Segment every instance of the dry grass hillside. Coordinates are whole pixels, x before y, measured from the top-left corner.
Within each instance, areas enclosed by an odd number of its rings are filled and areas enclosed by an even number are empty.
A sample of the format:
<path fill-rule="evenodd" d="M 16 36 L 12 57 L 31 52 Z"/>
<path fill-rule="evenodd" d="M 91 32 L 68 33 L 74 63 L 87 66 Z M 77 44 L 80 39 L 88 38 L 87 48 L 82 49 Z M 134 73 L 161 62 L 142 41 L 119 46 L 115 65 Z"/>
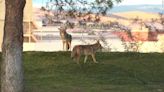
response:
<path fill-rule="evenodd" d="M 117 21 L 118 22 L 125 25 L 126 26 L 130 25 L 131 23 L 130 19 L 133 19 L 138 18 L 143 20 L 144 21 L 150 21 L 152 19 L 159 19 L 159 15 L 155 13 L 151 13 L 139 11 L 128 11 L 130 12 L 126 12 L 114 13 L 108 16 L 101 16 L 101 22 L 104 23 L 108 23 L 112 21 L 113 22 Z"/>
<path fill-rule="evenodd" d="M 132 11 L 128 12 L 116 13 L 114 14 L 120 16 L 130 19 L 135 18 L 137 17 L 144 20 L 148 20 L 153 18 L 154 19 L 159 18 L 159 15 L 154 13 L 150 13 L 139 11 Z"/>

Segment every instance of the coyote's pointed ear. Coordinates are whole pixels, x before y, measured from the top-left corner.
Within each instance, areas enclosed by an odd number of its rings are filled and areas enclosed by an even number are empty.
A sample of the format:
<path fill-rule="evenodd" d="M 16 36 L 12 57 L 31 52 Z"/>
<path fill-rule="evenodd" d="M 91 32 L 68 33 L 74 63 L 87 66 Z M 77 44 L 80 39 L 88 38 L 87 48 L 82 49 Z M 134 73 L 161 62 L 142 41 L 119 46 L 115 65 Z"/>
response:
<path fill-rule="evenodd" d="M 58 28 L 60 30 L 65 30 L 65 27 L 60 26 L 62 27 Z"/>
<path fill-rule="evenodd" d="M 100 43 L 100 40 L 97 40 L 97 43 Z"/>
<path fill-rule="evenodd" d="M 63 30 L 67 30 L 67 27 L 65 26 L 64 25 Z"/>
<path fill-rule="evenodd" d="M 61 28 L 59 28 L 57 29 L 62 30 L 62 27 L 59 27 Z"/>

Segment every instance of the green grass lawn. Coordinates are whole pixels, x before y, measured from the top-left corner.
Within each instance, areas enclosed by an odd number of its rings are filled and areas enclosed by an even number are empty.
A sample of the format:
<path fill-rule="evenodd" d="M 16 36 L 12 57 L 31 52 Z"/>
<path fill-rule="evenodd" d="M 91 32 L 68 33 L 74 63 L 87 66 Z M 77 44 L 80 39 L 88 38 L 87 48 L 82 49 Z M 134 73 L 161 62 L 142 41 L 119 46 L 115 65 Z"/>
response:
<path fill-rule="evenodd" d="M 98 64 L 93 63 L 91 58 L 88 58 L 88 62 L 85 64 L 82 62 L 84 58 L 81 58 L 81 64 L 79 65 L 72 61 L 70 57 L 70 52 L 25 52 L 24 55 L 24 61 L 25 83 L 25 92 L 164 92 L 164 54 L 150 53 L 151 54 L 128 53 L 109 53 L 101 52 L 96 54 L 97 58 Z"/>

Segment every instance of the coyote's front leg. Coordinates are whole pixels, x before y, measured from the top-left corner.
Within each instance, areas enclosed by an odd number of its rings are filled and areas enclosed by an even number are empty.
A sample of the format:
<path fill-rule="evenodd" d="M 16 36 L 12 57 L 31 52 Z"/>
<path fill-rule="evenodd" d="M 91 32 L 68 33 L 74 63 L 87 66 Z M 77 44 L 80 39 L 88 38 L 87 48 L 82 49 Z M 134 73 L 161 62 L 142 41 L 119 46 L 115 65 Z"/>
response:
<path fill-rule="evenodd" d="M 94 62 L 95 63 L 99 63 L 96 61 L 95 54 L 93 54 L 91 55 Z"/>

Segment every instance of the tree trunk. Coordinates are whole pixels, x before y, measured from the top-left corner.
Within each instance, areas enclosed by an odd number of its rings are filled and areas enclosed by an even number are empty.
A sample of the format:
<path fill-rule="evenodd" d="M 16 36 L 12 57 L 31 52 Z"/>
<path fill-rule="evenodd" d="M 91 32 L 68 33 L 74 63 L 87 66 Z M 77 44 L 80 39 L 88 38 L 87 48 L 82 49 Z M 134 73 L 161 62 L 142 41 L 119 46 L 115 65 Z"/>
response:
<path fill-rule="evenodd" d="M 5 8 L 6 6 L 5 15 L 4 33 L 2 48 L 2 58 L 1 75 L 1 92 L 23 92 L 24 88 L 23 79 L 22 55 L 23 49 L 23 12 L 26 0 L 5 0 Z"/>

